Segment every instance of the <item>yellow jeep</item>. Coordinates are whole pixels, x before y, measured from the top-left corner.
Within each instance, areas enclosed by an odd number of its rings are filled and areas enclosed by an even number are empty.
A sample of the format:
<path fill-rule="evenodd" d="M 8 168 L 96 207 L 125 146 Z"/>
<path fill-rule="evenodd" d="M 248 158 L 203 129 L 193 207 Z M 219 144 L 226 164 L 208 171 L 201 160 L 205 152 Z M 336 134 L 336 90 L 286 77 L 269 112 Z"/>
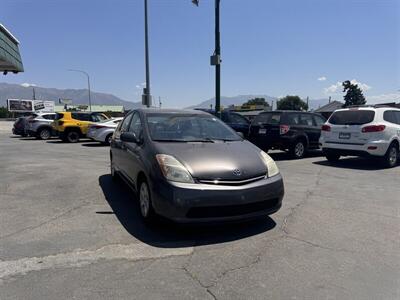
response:
<path fill-rule="evenodd" d="M 65 142 L 75 143 L 79 141 L 79 139 L 86 136 L 88 129 L 89 125 L 95 123 L 104 121 L 108 119 L 106 115 L 96 112 L 58 112 L 55 120 L 52 124 L 53 128 L 58 134 L 61 140 Z"/>

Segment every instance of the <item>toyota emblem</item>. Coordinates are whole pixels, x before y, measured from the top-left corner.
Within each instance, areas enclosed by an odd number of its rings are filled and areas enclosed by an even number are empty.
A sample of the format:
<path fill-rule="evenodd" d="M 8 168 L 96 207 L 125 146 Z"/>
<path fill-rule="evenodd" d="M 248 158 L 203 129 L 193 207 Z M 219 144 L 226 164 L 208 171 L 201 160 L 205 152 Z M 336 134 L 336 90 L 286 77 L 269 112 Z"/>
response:
<path fill-rule="evenodd" d="M 233 174 L 236 176 L 241 176 L 242 172 L 240 171 L 242 170 L 237 169 L 233 170 Z"/>

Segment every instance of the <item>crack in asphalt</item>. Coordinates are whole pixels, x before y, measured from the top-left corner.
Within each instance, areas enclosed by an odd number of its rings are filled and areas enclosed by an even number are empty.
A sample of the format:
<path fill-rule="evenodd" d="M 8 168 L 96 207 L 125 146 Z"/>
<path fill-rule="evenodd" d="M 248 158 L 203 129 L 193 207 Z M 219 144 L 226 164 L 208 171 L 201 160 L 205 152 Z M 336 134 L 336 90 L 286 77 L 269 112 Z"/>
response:
<path fill-rule="evenodd" d="M 31 226 L 24 228 L 12 233 L 2 236 L 0 236 L 0 240 L 11 237 L 11 236 L 19 234 L 26 231 L 32 230 L 38 228 L 42 226 L 58 219 L 68 214 L 85 206 L 91 205 L 93 203 L 86 202 L 78 206 L 72 208 L 58 215 L 48 219 L 45 221 L 36 225 Z"/>
<path fill-rule="evenodd" d="M 314 185 L 310 188 L 306 190 L 305 198 L 292 208 L 291 209 L 290 213 L 285 217 L 280 228 L 285 234 L 289 234 L 288 230 L 287 228 L 289 219 L 291 219 L 297 211 L 299 207 L 300 207 L 306 203 L 310 196 L 314 195 L 314 190 L 319 184 L 322 177 L 323 167 L 321 167 L 316 175 L 316 179 Z"/>
<path fill-rule="evenodd" d="M 305 243 L 313 247 L 320 248 L 326 250 L 328 250 L 338 252 L 355 253 L 359 253 L 357 252 L 345 249 L 339 248 L 334 248 L 321 245 L 302 239 L 286 234 L 284 237 L 295 240 L 300 242 Z"/>

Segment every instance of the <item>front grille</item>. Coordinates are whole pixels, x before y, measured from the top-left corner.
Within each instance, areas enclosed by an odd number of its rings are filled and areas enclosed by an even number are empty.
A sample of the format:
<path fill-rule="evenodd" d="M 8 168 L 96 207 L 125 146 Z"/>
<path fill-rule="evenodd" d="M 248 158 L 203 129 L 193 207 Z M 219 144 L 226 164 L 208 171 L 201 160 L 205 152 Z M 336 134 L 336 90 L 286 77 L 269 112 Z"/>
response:
<path fill-rule="evenodd" d="M 187 214 L 187 218 L 209 218 L 230 217 L 244 215 L 256 212 L 265 210 L 272 209 L 277 206 L 279 202 L 279 198 L 271 199 L 259 202 L 245 204 L 224 206 L 215 206 L 197 207 L 189 209 Z"/>
<path fill-rule="evenodd" d="M 204 179 L 198 180 L 199 183 L 213 185 L 217 185 L 234 186 L 238 186 L 247 184 L 261 180 L 265 178 L 267 176 L 265 175 L 261 175 L 263 176 L 254 177 L 249 179 L 241 180 L 216 180 L 218 179 L 212 180 L 202 180 Z"/>

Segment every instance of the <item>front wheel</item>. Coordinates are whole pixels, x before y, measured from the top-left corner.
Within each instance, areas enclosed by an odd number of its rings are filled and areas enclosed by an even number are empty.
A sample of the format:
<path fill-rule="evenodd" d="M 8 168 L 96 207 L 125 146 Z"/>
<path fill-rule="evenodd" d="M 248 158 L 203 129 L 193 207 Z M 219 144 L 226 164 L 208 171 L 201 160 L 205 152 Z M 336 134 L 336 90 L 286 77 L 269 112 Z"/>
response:
<path fill-rule="evenodd" d="M 139 187 L 139 198 L 140 212 L 142 217 L 146 223 L 151 223 L 154 221 L 155 217 L 155 213 L 152 206 L 150 191 L 148 185 L 146 181 L 142 181 Z"/>
<path fill-rule="evenodd" d="M 383 158 L 383 162 L 384 166 L 388 168 L 392 168 L 396 166 L 398 161 L 399 154 L 399 150 L 397 146 L 394 143 L 390 145 L 384 157 Z"/>

